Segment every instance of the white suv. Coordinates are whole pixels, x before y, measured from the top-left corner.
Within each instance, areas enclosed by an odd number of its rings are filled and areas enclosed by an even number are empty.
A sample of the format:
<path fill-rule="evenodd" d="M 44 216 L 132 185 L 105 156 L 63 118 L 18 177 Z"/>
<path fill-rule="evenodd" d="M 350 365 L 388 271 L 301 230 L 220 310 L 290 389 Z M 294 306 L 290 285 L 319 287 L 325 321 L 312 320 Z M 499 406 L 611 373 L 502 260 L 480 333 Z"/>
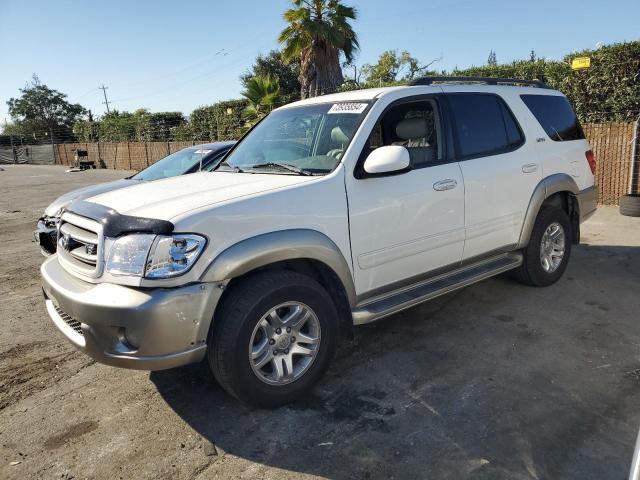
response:
<path fill-rule="evenodd" d="M 579 243 L 580 223 L 596 210 L 593 155 L 566 97 L 540 83 L 503 79 L 464 79 L 467 83 L 437 83 L 427 77 L 410 86 L 364 90 L 302 100 L 273 111 L 243 138 L 214 172 L 205 172 L 148 183 L 74 202 L 63 214 L 59 225 L 58 254 L 46 260 L 41 269 L 47 308 L 52 320 L 70 341 L 100 362 L 125 368 L 164 369 L 206 359 L 219 383 L 230 393 L 243 401 L 265 406 L 281 405 L 309 390 L 326 369 L 339 338 L 354 325 L 371 322 L 437 296 L 510 270 L 520 281 L 537 287 L 555 283 L 565 271 L 573 244 Z"/>

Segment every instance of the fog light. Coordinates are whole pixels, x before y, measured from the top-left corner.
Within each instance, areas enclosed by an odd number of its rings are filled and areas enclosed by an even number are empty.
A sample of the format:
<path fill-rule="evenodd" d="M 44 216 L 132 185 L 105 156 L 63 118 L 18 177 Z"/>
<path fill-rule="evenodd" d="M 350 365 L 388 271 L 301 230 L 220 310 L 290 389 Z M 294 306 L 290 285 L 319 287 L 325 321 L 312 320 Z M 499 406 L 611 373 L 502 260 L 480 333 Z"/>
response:
<path fill-rule="evenodd" d="M 140 345 L 140 341 L 137 333 L 129 329 L 123 327 L 118 328 L 118 335 L 120 343 L 124 345 L 128 350 L 137 350 Z"/>

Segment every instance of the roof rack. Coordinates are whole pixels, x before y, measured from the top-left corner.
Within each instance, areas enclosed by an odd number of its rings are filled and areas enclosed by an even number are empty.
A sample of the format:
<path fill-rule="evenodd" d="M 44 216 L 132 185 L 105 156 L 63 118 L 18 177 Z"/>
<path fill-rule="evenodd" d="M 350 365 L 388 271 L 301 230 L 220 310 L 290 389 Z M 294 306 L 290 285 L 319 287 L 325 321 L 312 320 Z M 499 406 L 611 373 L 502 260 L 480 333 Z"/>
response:
<path fill-rule="evenodd" d="M 436 82 L 441 82 L 452 83 L 456 82 L 465 83 L 484 83 L 488 85 L 508 84 L 519 85 L 524 85 L 542 88 L 551 88 L 540 80 L 529 80 L 508 78 L 490 77 L 458 76 L 429 76 L 427 77 L 423 77 L 413 80 L 409 84 L 410 86 L 425 85 L 431 85 Z"/>

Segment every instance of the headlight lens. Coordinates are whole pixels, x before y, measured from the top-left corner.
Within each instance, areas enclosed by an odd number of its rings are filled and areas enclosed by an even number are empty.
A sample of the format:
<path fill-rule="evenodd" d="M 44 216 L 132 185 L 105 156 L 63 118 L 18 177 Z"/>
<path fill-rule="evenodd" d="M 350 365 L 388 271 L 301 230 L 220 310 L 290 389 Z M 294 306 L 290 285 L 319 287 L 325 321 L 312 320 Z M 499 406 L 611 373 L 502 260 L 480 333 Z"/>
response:
<path fill-rule="evenodd" d="M 107 272 L 116 275 L 141 276 L 154 279 L 170 278 L 186 272 L 195 262 L 206 244 L 206 239 L 202 236 L 190 234 L 178 234 L 171 236 L 159 236 L 147 234 L 131 234 L 116 239 L 111 247 L 106 267 Z"/>
<path fill-rule="evenodd" d="M 204 237 L 191 234 L 181 234 L 170 236 L 158 236 L 154 243 L 146 263 L 145 277 L 150 278 L 166 278 L 176 276 L 186 271 L 193 265 L 205 246 L 206 241 Z"/>
<path fill-rule="evenodd" d="M 156 236 L 147 234 L 130 234 L 116 239 L 111 247 L 106 267 L 107 271 L 112 274 L 117 275 L 142 276 L 144 274 L 145 264 L 149 250 Z"/>

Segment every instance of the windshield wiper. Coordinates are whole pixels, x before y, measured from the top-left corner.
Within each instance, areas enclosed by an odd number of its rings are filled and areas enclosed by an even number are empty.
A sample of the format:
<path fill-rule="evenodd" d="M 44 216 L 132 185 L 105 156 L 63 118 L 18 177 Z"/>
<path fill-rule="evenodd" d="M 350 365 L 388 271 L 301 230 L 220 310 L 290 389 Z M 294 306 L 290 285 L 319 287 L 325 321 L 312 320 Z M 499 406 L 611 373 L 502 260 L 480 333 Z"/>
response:
<path fill-rule="evenodd" d="M 237 166 L 233 166 L 229 165 L 225 160 L 220 163 L 211 170 L 211 171 L 215 171 L 219 170 L 221 166 L 223 166 L 229 169 L 228 171 L 232 171 L 236 173 L 243 173 L 246 171 Z"/>
<path fill-rule="evenodd" d="M 288 164 L 284 163 L 272 162 L 264 162 L 266 163 L 256 164 L 251 166 L 251 169 L 258 169 L 268 167 L 276 167 L 293 172 L 299 175 L 303 175 L 308 176 L 313 175 L 313 173 L 307 170 Z"/>

